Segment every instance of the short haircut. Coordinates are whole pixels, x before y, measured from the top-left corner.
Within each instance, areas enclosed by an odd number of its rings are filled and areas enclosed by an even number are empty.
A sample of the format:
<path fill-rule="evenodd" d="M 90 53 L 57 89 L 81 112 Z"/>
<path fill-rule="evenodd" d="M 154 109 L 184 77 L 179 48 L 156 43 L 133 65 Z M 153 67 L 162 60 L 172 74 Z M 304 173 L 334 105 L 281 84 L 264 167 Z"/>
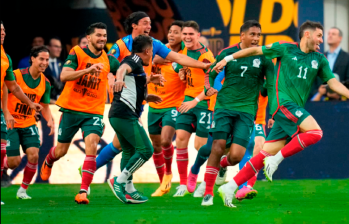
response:
<path fill-rule="evenodd" d="M 179 26 L 181 29 L 182 30 L 184 22 L 180 20 L 175 20 L 175 22 L 174 20 L 170 26 L 170 28 L 173 26 Z"/>
<path fill-rule="evenodd" d="M 321 23 L 319 22 L 315 22 L 307 20 L 307 21 L 303 23 L 300 27 L 299 32 L 299 39 L 303 39 L 302 38 L 304 35 L 304 31 L 308 29 L 310 29 L 314 31 L 317 29 L 315 28 L 321 29 L 323 32 L 323 27 Z"/>
<path fill-rule="evenodd" d="M 80 45 L 81 42 L 83 38 L 86 38 L 86 35 L 81 35 L 80 37 L 79 35 L 78 44 Z"/>
<path fill-rule="evenodd" d="M 185 23 L 184 21 L 182 28 L 189 27 L 193 28 L 194 29 L 198 32 L 200 32 L 200 29 L 198 23 L 194 21 L 186 21 Z"/>
<path fill-rule="evenodd" d="M 140 35 L 135 38 L 134 38 L 132 46 L 132 53 L 141 53 L 147 48 L 152 47 L 152 45 L 153 41 L 151 37 L 144 35 Z"/>
<path fill-rule="evenodd" d="M 95 29 L 103 29 L 107 30 L 107 25 L 101 22 L 96 22 L 98 23 L 94 23 L 89 26 L 88 27 L 86 30 L 85 34 L 88 35 L 90 35 L 94 33 L 95 31 Z"/>
<path fill-rule="evenodd" d="M 39 54 L 39 53 L 43 52 L 47 52 L 50 53 L 50 52 L 47 46 L 35 46 L 37 47 L 33 47 L 30 52 L 30 57 L 29 62 L 31 66 L 32 64 L 31 57 L 32 57 L 36 58 Z"/>
<path fill-rule="evenodd" d="M 249 20 L 245 22 L 240 28 L 240 35 L 243 31 L 244 32 L 248 31 L 251 27 L 256 27 L 261 29 L 261 25 L 258 21 L 254 20 Z"/>
<path fill-rule="evenodd" d="M 51 37 L 48 41 L 48 46 L 52 45 L 51 44 L 52 39 L 53 40 L 57 40 L 61 41 L 61 40 L 58 36 L 55 36 Z M 34 39 L 34 38 L 33 37 L 33 39 Z"/>
<path fill-rule="evenodd" d="M 342 37 L 343 35 L 343 34 L 342 30 L 337 27 L 332 27 L 329 29 L 337 29 L 339 33 L 339 36 Z"/>
<path fill-rule="evenodd" d="M 124 22 L 125 30 L 127 34 L 131 34 L 133 30 L 132 24 L 134 24 L 138 25 L 139 20 L 140 20 L 146 17 L 149 17 L 145 12 L 141 11 L 137 11 L 132 13 L 126 18 Z"/>

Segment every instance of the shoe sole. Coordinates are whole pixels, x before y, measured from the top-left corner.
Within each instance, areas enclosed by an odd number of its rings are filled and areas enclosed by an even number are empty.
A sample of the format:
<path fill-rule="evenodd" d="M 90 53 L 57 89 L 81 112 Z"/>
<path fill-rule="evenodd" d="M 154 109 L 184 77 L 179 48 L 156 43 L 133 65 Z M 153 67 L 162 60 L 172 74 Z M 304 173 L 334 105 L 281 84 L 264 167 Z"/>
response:
<path fill-rule="evenodd" d="M 76 203 L 79 204 L 89 204 L 89 201 L 79 201 L 75 200 Z"/>
<path fill-rule="evenodd" d="M 130 199 L 127 199 L 128 203 L 133 204 L 141 204 L 147 202 L 149 199 L 142 201 Z"/>
<path fill-rule="evenodd" d="M 252 199 L 257 196 L 258 193 L 256 191 L 252 191 L 248 193 L 244 196 L 246 197 L 240 198 L 235 198 L 240 201 L 241 201 L 245 199 Z"/>
<path fill-rule="evenodd" d="M 265 160 L 263 160 L 264 168 L 263 167 L 264 175 L 269 182 L 272 182 L 272 178 L 269 178 L 269 175 L 268 177 L 265 164 Z"/>
<path fill-rule="evenodd" d="M 185 191 L 187 192 L 182 195 L 175 195 L 172 197 L 183 197 L 188 194 L 190 193 L 187 191 Z"/>
<path fill-rule="evenodd" d="M 213 204 L 214 203 L 210 204 L 203 204 L 202 202 L 201 206 L 212 206 Z"/>
<path fill-rule="evenodd" d="M 16 199 L 25 200 L 29 200 L 33 198 L 23 198 L 16 196 Z"/>
<path fill-rule="evenodd" d="M 170 189 L 166 191 L 165 192 L 161 190 L 163 194 L 161 195 L 153 195 L 152 193 L 151 197 L 160 197 L 170 192 Z"/>
<path fill-rule="evenodd" d="M 125 202 L 117 196 L 117 195 L 114 190 L 114 188 L 109 179 L 107 181 L 109 186 L 111 189 L 113 193 L 116 197 L 116 198 L 122 202 L 122 203 L 126 204 L 128 202 Z"/>

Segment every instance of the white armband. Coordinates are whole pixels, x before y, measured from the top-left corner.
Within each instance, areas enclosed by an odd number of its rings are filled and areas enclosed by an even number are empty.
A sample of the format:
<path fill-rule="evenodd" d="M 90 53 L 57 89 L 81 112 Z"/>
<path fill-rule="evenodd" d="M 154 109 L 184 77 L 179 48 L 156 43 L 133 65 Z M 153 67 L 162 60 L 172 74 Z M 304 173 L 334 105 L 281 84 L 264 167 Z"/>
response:
<path fill-rule="evenodd" d="M 202 101 L 197 97 L 194 99 L 198 102 Z"/>
<path fill-rule="evenodd" d="M 225 59 L 227 63 L 233 60 L 234 60 L 234 59 L 233 55 L 228 55 L 230 56 L 225 56 L 224 59 Z"/>

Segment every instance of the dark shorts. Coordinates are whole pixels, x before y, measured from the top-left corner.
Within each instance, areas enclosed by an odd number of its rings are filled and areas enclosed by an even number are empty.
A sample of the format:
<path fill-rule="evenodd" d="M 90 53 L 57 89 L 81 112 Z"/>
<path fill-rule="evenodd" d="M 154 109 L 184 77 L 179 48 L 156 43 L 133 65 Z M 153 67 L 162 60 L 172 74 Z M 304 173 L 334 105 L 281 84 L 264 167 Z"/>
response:
<path fill-rule="evenodd" d="M 196 135 L 203 138 L 207 138 L 210 128 L 212 117 L 212 113 L 210 110 L 196 107 L 192 109 L 185 113 L 179 113 L 176 124 L 176 130 L 184 130 L 190 133 L 196 132 Z"/>
<path fill-rule="evenodd" d="M 1 139 L 6 140 L 7 140 L 7 126 L 6 121 L 4 117 L 3 111 L 1 109 Z"/>
<path fill-rule="evenodd" d="M 176 109 L 177 108 L 169 108 L 169 110 L 165 112 L 158 113 L 148 112 L 148 128 L 149 134 L 156 135 L 160 135 L 161 133 L 162 127 L 166 126 L 170 126 L 174 128 L 176 128 L 176 120 L 179 113 Z"/>
<path fill-rule="evenodd" d="M 32 126 L 24 128 L 16 128 L 8 130 L 8 135 L 6 151 L 7 151 L 7 156 L 10 157 L 16 156 L 20 156 L 20 146 L 22 146 L 23 152 L 26 153 L 26 150 L 31 147 L 40 148 L 40 140 L 39 131 L 36 125 L 32 125 Z"/>
<path fill-rule="evenodd" d="M 276 141 L 284 139 L 286 139 L 289 137 L 293 138 L 299 131 L 299 126 L 310 114 L 303 108 L 294 103 L 288 103 L 286 104 L 281 106 L 278 110 L 274 116 L 275 121 L 271 130 L 267 138 L 267 141 Z"/>
<path fill-rule="evenodd" d="M 258 136 L 266 138 L 265 132 L 264 128 L 262 124 L 255 124 L 255 127 L 254 132 L 256 138 Z"/>
<path fill-rule="evenodd" d="M 61 116 L 58 133 L 58 142 L 63 143 L 71 143 L 72 140 L 74 136 L 79 130 L 81 128 L 83 136 L 83 138 L 87 137 L 88 135 L 93 133 L 96 134 L 101 137 L 103 134 L 104 130 L 104 126 L 103 119 L 101 116 L 85 115 L 63 112 Z"/>

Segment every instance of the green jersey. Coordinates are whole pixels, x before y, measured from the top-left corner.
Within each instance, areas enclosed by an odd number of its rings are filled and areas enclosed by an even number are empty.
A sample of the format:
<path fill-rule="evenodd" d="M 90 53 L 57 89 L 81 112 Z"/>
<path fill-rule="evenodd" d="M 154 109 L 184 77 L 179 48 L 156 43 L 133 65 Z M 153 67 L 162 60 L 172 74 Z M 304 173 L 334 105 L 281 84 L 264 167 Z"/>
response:
<path fill-rule="evenodd" d="M 299 43 L 281 42 L 277 42 L 263 47 L 262 46 L 263 55 L 268 58 L 277 58 L 275 85 L 276 100 L 273 101 L 271 109 L 274 113 L 280 106 L 290 102 L 294 102 L 299 106 L 304 108 L 306 102 L 309 96 L 313 84 L 318 75 L 324 83 L 331 79 L 335 78 L 324 55 L 318 52 L 305 53 L 299 49 Z"/>
<path fill-rule="evenodd" d="M 271 90 L 272 81 L 274 73 L 274 64 L 264 56 L 254 56 L 251 57 L 236 59 L 227 63 L 225 67 L 225 80 L 221 89 L 218 93 L 215 108 L 216 109 L 220 108 L 235 111 L 248 113 L 255 116 L 258 108 L 258 100 L 259 94 L 264 82 L 264 78 L 267 78 L 267 89 Z M 214 85 L 214 80 L 218 74 L 212 69 L 219 61 L 223 60 L 225 56 L 230 55 L 241 50 L 240 43 L 222 50 L 217 57 L 215 63 L 212 64 L 209 74 L 209 85 L 204 86 L 207 88 Z"/>

